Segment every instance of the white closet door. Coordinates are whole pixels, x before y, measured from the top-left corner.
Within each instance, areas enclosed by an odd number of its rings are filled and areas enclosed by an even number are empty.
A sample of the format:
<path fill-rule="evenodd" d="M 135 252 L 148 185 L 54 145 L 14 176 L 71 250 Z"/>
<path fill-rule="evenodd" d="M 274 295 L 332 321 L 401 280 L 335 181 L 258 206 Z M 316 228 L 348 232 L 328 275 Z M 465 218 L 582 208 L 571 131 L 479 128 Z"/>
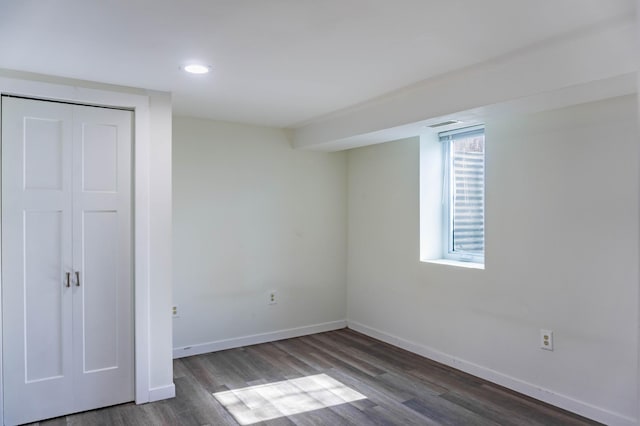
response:
<path fill-rule="evenodd" d="M 3 97 L 2 104 L 2 277 L 4 402 L 5 424 L 18 424 L 134 400 L 132 240 L 131 177 L 132 113 L 127 111 Z"/>
<path fill-rule="evenodd" d="M 73 263 L 75 272 L 73 290 L 73 329 L 75 382 L 75 411 L 80 411 L 134 400 L 133 341 L 133 326 L 131 208 L 131 156 L 132 112 L 120 110 L 74 106 L 73 189 Z"/>
<path fill-rule="evenodd" d="M 66 287 L 66 273 L 72 274 L 71 209 L 72 109 L 69 105 L 12 98 L 2 98 L 2 303 L 3 315 L 3 361 L 5 424 L 17 424 L 73 411 L 72 342 L 71 328 L 72 318 L 72 287 Z"/>

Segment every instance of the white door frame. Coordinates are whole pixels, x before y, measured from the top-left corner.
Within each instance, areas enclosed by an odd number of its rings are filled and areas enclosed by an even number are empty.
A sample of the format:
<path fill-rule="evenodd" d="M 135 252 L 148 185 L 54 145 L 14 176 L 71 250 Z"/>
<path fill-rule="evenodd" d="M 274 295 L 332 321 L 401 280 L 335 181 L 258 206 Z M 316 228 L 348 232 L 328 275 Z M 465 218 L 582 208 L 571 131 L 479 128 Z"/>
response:
<path fill-rule="evenodd" d="M 134 111 L 133 171 L 133 232 L 134 244 L 132 252 L 134 257 L 134 310 L 135 402 L 139 404 L 149 402 L 150 398 L 149 365 L 149 338 L 150 334 L 149 323 L 150 302 L 149 291 L 150 287 L 149 280 L 150 243 L 149 238 L 150 213 L 149 200 L 149 158 L 150 148 L 149 107 L 149 96 L 131 93 L 118 92 L 34 81 L 0 77 L 0 95 L 14 95 L 49 100 L 55 100 L 102 106 L 128 108 Z M 2 339 L 0 339 L 0 424 L 4 424 L 4 400 L 2 382 Z M 0 332 L 2 329 L 2 315 L 0 302 Z"/>

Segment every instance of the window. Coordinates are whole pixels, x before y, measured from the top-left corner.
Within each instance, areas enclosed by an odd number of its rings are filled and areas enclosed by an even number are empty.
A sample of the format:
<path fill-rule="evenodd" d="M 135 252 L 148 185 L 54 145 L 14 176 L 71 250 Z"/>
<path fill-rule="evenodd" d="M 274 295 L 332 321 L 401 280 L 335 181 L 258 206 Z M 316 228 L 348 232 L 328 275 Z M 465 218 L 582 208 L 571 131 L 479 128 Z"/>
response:
<path fill-rule="evenodd" d="M 443 197 L 443 257 L 447 259 L 479 263 L 484 263 L 484 206 L 485 142 L 483 125 L 440 133 L 439 138 L 443 144 L 444 162 Z"/>

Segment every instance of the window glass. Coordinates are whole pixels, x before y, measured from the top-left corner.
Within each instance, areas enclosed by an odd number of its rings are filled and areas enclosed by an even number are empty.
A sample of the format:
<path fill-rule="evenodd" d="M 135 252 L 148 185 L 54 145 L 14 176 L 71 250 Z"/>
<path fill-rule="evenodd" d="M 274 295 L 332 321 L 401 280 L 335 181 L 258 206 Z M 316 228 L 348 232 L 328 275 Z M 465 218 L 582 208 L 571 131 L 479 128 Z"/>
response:
<path fill-rule="evenodd" d="M 484 200 L 485 148 L 484 129 L 475 127 L 470 129 L 448 132 L 440 135 L 441 141 L 446 144 L 444 148 L 445 156 L 444 208 L 443 215 L 445 219 L 444 234 L 446 251 L 444 258 L 483 263 L 484 257 Z"/>

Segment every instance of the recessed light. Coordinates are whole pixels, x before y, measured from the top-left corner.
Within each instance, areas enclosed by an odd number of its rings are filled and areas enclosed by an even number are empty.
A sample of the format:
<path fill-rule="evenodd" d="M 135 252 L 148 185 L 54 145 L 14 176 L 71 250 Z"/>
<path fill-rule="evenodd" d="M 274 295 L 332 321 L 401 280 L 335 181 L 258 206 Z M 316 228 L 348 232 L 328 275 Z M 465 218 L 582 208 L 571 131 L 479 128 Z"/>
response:
<path fill-rule="evenodd" d="M 211 67 L 199 64 L 190 64 L 183 67 L 184 71 L 194 74 L 205 74 L 210 72 L 211 68 Z"/>

